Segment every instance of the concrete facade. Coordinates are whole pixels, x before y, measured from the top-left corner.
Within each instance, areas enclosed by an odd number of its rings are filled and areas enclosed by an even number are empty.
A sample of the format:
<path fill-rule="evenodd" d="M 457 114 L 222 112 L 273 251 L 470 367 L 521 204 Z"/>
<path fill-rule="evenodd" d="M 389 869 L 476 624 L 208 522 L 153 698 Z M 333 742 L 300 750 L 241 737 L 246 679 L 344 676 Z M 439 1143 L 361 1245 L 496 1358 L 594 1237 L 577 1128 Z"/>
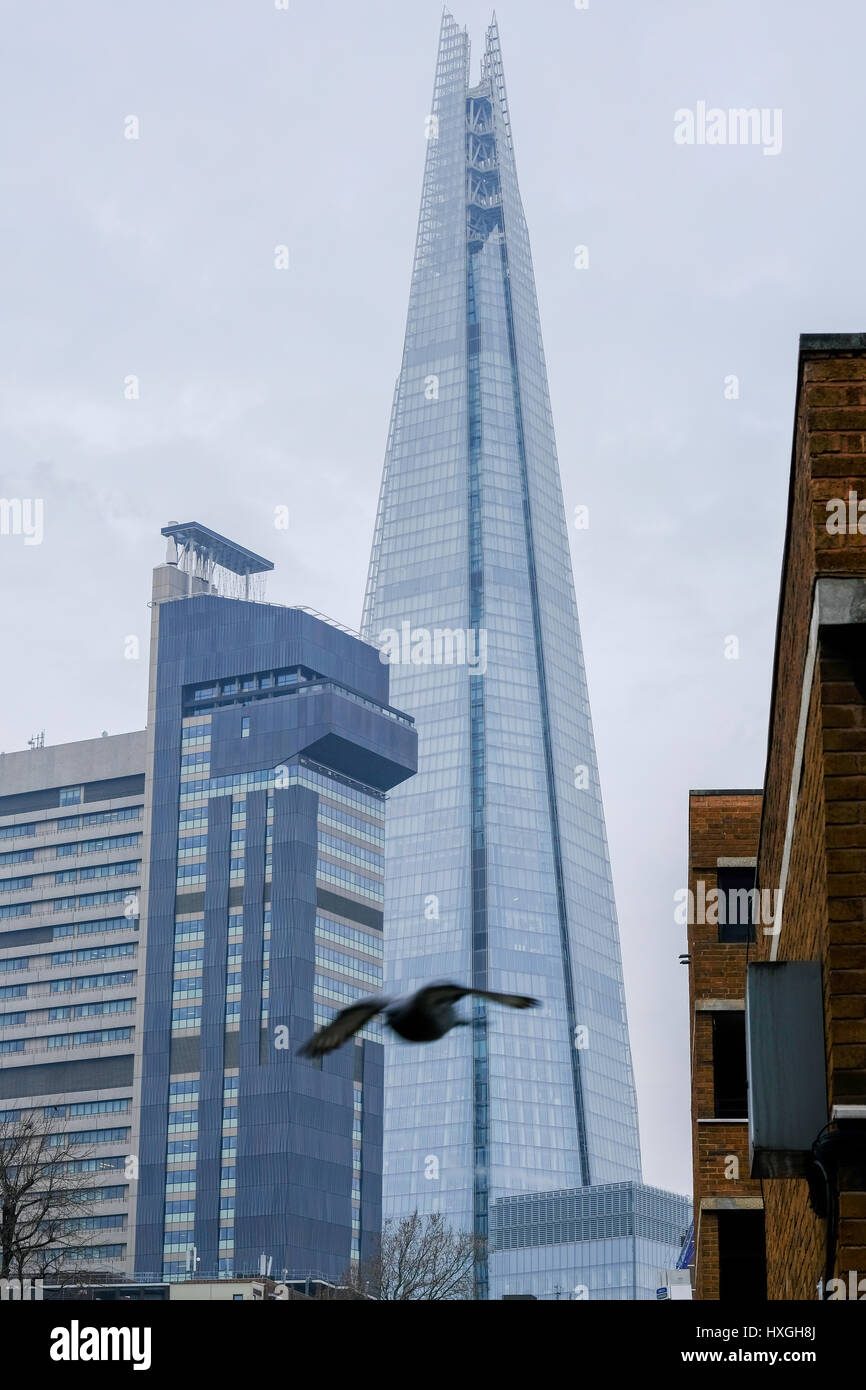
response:
<path fill-rule="evenodd" d="M 72 1152 L 85 1173 L 93 1172 L 93 1190 L 106 1195 L 86 1204 L 87 1239 L 77 1235 L 81 1265 L 120 1274 L 131 1271 L 133 1255 L 134 1164 L 128 1161 L 137 1152 L 136 1053 L 141 1028 L 140 902 L 145 735 L 142 731 L 0 755 L 0 1112 L 12 1123 L 22 1111 L 46 1112 L 54 1131 L 77 1137 Z"/>

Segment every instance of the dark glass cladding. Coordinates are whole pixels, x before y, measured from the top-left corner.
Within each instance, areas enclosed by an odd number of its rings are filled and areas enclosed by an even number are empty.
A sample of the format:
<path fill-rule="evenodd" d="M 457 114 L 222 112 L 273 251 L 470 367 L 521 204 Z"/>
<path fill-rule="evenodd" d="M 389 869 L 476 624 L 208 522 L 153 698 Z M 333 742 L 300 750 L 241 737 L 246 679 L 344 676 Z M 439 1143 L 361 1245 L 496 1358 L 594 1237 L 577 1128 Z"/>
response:
<path fill-rule="evenodd" d="M 187 1246 L 195 1244 L 202 1275 L 257 1272 L 261 1254 L 272 1258 L 274 1271 L 340 1278 L 352 1253 L 367 1254 L 381 1221 L 382 1046 L 369 1035 L 314 1064 L 295 1055 L 323 1013 L 317 974 L 316 917 L 324 910 L 346 922 L 381 927 L 381 910 L 360 899 L 369 849 L 333 853 L 340 815 L 319 826 L 319 809 L 324 796 L 372 825 L 381 823 L 383 792 L 415 771 L 416 736 L 410 724 L 388 709 L 388 671 L 370 646 L 302 611 L 209 596 L 161 604 L 158 629 L 138 1213 L 136 1269 L 140 1275 L 182 1272 Z M 292 690 L 266 686 L 268 698 L 237 708 L 189 709 L 194 692 L 222 691 L 235 702 L 247 673 L 274 673 L 302 668 L 333 687 L 302 697 Z M 181 1118 L 171 1119 L 169 1087 L 193 1081 Z M 194 892 L 177 893 L 179 867 L 192 871 Z M 169 1167 L 195 1176 L 167 1191 Z M 173 964 L 176 944 L 179 987 L 173 1030 Z M 339 880 L 330 892 L 316 883 L 329 875 Z"/>

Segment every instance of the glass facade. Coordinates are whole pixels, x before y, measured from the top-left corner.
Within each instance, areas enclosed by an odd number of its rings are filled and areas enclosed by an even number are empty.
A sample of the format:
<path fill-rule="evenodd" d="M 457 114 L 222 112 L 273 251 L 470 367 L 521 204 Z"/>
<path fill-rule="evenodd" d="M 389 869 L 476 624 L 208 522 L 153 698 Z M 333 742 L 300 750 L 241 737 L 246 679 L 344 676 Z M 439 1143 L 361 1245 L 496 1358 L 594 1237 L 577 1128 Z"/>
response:
<path fill-rule="evenodd" d="M 277 1278 L 313 1275 L 337 1281 L 357 1259 L 372 1253 L 381 1220 L 382 1045 L 378 1027 L 365 1028 L 352 1043 L 317 1063 L 297 1057 L 297 1046 L 354 999 L 382 990 L 385 793 L 414 770 L 416 739 L 411 720 L 387 706 L 388 674 L 373 647 L 301 611 L 207 595 L 161 603 L 158 609 L 147 902 L 147 954 L 136 1272 L 177 1280 L 192 1269 L 213 1278 L 256 1273 L 263 1255 Z M 260 671 L 263 652 L 273 665 Z"/>
<path fill-rule="evenodd" d="M 385 1215 L 441 1209 L 458 1226 L 488 1236 L 489 1204 L 503 1194 L 640 1179 L 638 1128 L 612 884 L 528 237 L 518 189 L 496 22 L 488 30 L 479 84 L 470 87 L 468 37 L 446 12 L 442 22 L 403 359 L 394 400 L 366 597 L 363 630 L 390 663 L 392 700 L 417 719 L 420 774 L 390 795 L 386 860 L 386 989 L 403 993 L 437 977 L 539 996 L 545 1006 L 529 1015 L 486 1008 L 475 1001 L 472 1029 L 457 1029 L 431 1048 L 387 1048 Z M 486 1260 L 478 1268 L 478 1295 L 488 1296 Z"/>
<path fill-rule="evenodd" d="M 665 1272 L 675 1267 L 688 1235 L 691 1209 L 687 1198 L 637 1183 L 621 1183 L 502 1199 L 491 1207 L 491 1288 L 493 1297 L 529 1295 L 544 1301 L 655 1299 Z"/>

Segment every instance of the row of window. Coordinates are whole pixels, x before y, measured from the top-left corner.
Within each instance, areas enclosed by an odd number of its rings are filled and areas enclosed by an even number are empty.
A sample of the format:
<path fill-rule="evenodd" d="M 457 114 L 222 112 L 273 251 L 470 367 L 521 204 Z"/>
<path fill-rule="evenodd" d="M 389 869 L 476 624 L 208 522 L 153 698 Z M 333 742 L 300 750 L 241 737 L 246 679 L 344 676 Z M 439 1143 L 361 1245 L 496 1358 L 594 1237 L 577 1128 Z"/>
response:
<path fill-rule="evenodd" d="M 312 678 L 315 674 L 302 668 L 294 668 L 280 671 L 259 672 L 255 674 L 232 678 L 194 689 L 186 694 L 186 698 L 195 704 L 199 704 L 258 690 L 269 690 L 288 687 L 297 684 L 300 680 Z"/>
<path fill-rule="evenodd" d="M 132 1027 L 112 1029 L 105 1029 L 20 1039 L 21 1038 L 0 1041 L 0 1053 L 18 1053 L 43 1045 L 48 1049 L 130 1040 L 133 1033 Z"/>
<path fill-rule="evenodd" d="M 171 1017 L 171 1026 L 173 1031 L 183 1031 L 201 1028 L 202 1019 L 202 1006 L 198 1004 L 173 1007 Z M 224 1023 L 228 1026 L 239 1024 L 241 1016 L 241 1007 L 240 1000 L 226 1002 L 224 1016 Z"/>
<path fill-rule="evenodd" d="M 111 988 L 133 984 L 136 971 L 122 971 L 120 972 L 106 973 L 63 978 L 51 981 L 50 988 L 52 993 L 58 992 L 81 991 L 97 988 Z"/>
<path fill-rule="evenodd" d="M 94 853 L 107 852 L 126 847 L 137 847 L 141 842 L 141 832 L 135 832 L 117 836 L 97 838 L 81 841 L 70 842 L 56 847 L 56 857 L 66 857 Z"/>
<path fill-rule="evenodd" d="M 126 1249 L 125 1244 L 104 1244 L 102 1245 L 65 1247 L 54 1250 L 47 1250 L 40 1253 L 40 1258 L 47 1261 L 62 1258 L 68 1260 L 93 1262 L 110 1259 L 122 1259 Z"/>
<path fill-rule="evenodd" d="M 84 948 L 80 948 L 73 951 L 56 952 L 51 954 L 51 965 L 78 963 L 100 959 L 123 957 L 135 954 L 137 945 L 135 941 Z"/>
<path fill-rule="evenodd" d="M 131 1102 L 131 1098 L 119 1098 L 111 1100 L 69 1103 L 33 1108 L 27 1111 L 11 1110 L 0 1110 L 0 1122 L 15 1122 L 22 1114 L 35 1113 L 40 1108 L 45 1119 L 60 1119 L 97 1114 L 127 1112 Z"/>
<path fill-rule="evenodd" d="M 126 820 L 139 820 L 142 813 L 140 806 L 122 806 L 116 810 L 91 810 L 78 816 L 61 816 L 56 820 L 25 821 L 9 826 L 0 826 L 0 840 L 16 840 L 34 835 L 40 831 L 48 837 L 66 830 L 79 830 L 91 826 L 112 826 Z M 74 806 L 81 802 L 81 787 L 67 787 L 61 794 L 60 806 Z M 64 795 L 71 799 L 64 801 Z"/>
<path fill-rule="evenodd" d="M 135 893 L 127 888 L 44 900 L 35 902 L 31 901 L 0 906 L 0 919 L 36 915 L 49 912 L 79 910 L 84 907 L 96 907 L 111 903 L 124 901 L 133 917 L 137 911 L 137 899 Z"/>
<path fill-rule="evenodd" d="M 114 1155 L 116 1156 L 83 1159 L 77 1160 L 69 1160 L 58 1166 L 57 1171 L 68 1173 L 99 1172 L 104 1171 L 127 1170 L 127 1155 Z"/>
<path fill-rule="evenodd" d="M 362 819 L 339 808 L 320 802 L 318 813 L 318 819 L 319 825 L 325 824 L 343 827 L 354 835 L 372 841 L 378 845 L 384 846 L 384 826 Z"/>
<path fill-rule="evenodd" d="M 32 849 L 21 850 L 11 851 L 0 854 L 0 865 L 28 862 L 33 862 L 35 851 Z"/>
<path fill-rule="evenodd" d="M 335 854 L 342 859 L 368 866 L 380 874 L 384 874 L 384 854 L 375 850 L 365 848 L 324 830 L 320 830 L 318 840 L 320 852 Z"/>
<path fill-rule="evenodd" d="M 135 1000 L 129 998 L 114 1000 L 103 1000 L 77 1005 L 55 1006 L 46 1010 L 24 1011 L 13 1013 L 0 1014 L 0 1027 L 16 1026 L 28 1023 L 48 1023 L 102 1015 L 129 1012 L 134 1008 Z"/>
<path fill-rule="evenodd" d="M 66 1118 L 78 1116 L 128 1112 L 131 1104 L 131 1098 L 127 1097 L 99 1101 L 81 1102 L 44 1107 L 44 1113 L 47 1118 Z"/>
<path fill-rule="evenodd" d="M 315 927 L 316 935 L 321 938 L 347 944 L 378 958 L 383 957 L 383 936 L 379 934 L 342 923 L 317 913 Z"/>
<path fill-rule="evenodd" d="M 69 1218 L 62 1223 L 62 1228 L 65 1233 L 71 1233 L 76 1231 L 87 1230 L 122 1229 L 126 1227 L 126 1214 L 119 1213 L 75 1218 Z"/>
<path fill-rule="evenodd" d="M 104 865 L 92 866 L 79 869 L 69 869 L 56 872 L 54 876 L 54 884 L 85 881 L 108 876 L 129 875 L 136 874 L 140 867 L 140 860 L 116 862 Z"/>
<path fill-rule="evenodd" d="M 318 862 L 316 874 L 317 880 L 326 883 L 331 883 L 347 891 L 377 903 L 384 902 L 384 889 L 382 881 L 371 877 L 358 870 L 351 870 L 340 864 L 333 864 L 323 860 Z"/>
<path fill-rule="evenodd" d="M 307 786 L 342 804 L 358 807 L 377 818 L 384 815 L 384 796 L 338 776 L 305 759 L 301 759 L 280 775 L 280 788 L 298 784 Z M 247 791 L 270 788 L 273 793 L 276 776 L 275 769 L 265 769 L 230 775 L 199 779 L 182 783 L 180 791 L 181 804 L 190 800 L 230 794 L 239 802 Z M 237 810 L 243 815 L 243 809 L 238 805 Z"/>
<path fill-rule="evenodd" d="M 129 1138 L 131 1131 L 130 1127 L 116 1127 L 107 1129 L 95 1129 L 73 1132 L 60 1132 L 48 1135 L 45 1141 L 47 1147 L 62 1147 L 68 1145 L 81 1145 L 125 1141 Z"/>
<path fill-rule="evenodd" d="M 200 1082 L 196 1080 L 185 1080 L 177 1082 L 171 1082 L 169 1088 L 169 1103 L 179 1103 L 197 1101 L 200 1093 Z M 224 1078 L 224 1100 L 237 1095 L 239 1083 L 238 1075 Z"/>
<path fill-rule="evenodd" d="M 34 969 L 47 965 L 54 966 L 78 963 L 94 960 L 135 955 L 137 942 L 126 942 L 109 945 L 56 952 L 46 955 L 39 955 L 0 959 L 0 972 L 14 972 Z M 57 981 L 58 985 L 66 986 L 66 981 Z M 91 985 L 81 985 L 82 988 L 95 987 Z M 102 977 L 93 976 L 84 978 L 97 979 Z M 123 924 L 128 928 L 129 922 Z"/>
<path fill-rule="evenodd" d="M 382 981 L 382 966 L 372 962 L 366 962 L 333 949 L 317 945 L 315 956 L 316 966 L 325 968 L 329 967 L 355 978 L 367 981 L 379 987 Z"/>

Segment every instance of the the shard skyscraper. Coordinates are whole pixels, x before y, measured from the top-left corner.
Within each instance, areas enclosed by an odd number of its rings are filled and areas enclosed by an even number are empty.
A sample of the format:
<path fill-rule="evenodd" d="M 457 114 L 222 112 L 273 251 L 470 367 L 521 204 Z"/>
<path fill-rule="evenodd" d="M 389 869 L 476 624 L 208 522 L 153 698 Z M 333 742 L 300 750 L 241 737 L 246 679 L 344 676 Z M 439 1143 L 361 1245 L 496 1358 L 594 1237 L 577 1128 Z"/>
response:
<path fill-rule="evenodd" d="M 541 997 L 544 1008 L 526 1013 L 477 1004 L 473 1024 L 428 1047 L 389 1044 L 386 1082 L 385 1215 L 441 1210 L 453 1224 L 486 1237 L 491 1202 L 509 1194 L 641 1180 L 638 1127 L 612 883 L 528 235 L 521 204 L 497 28 L 489 26 L 478 85 L 471 86 L 469 37 L 446 12 L 442 22 L 403 359 L 397 383 L 369 574 L 363 629 L 391 660 L 391 700 L 416 718 L 420 773 L 389 796 L 386 876 L 386 991 L 401 992 L 440 978 Z M 479 1260 L 479 1296 L 486 1297 L 486 1262 Z"/>

